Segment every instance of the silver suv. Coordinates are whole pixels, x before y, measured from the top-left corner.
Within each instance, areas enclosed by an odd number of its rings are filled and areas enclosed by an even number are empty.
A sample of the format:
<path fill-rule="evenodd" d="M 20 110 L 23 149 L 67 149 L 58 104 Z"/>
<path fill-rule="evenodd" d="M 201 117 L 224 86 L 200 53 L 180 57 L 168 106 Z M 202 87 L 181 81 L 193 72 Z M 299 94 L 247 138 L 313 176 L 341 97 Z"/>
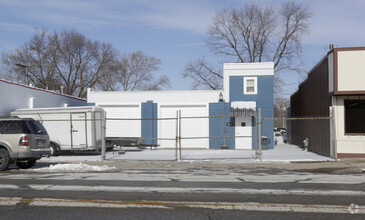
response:
<path fill-rule="evenodd" d="M 25 169 L 33 167 L 38 159 L 39 159 L 43 156 L 49 156 L 51 153 L 49 146 L 50 144 L 50 140 L 46 130 L 41 123 L 32 119 L 8 118 L 0 118 L 0 171 L 6 170 L 11 163 L 15 162 L 19 168 Z"/>

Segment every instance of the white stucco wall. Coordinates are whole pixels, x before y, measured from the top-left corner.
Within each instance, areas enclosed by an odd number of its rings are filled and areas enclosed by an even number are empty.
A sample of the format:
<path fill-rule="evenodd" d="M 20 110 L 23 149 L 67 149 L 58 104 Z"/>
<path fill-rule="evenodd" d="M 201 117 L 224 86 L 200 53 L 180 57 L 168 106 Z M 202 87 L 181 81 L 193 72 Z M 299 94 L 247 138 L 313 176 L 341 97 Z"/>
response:
<path fill-rule="evenodd" d="M 354 51 L 338 51 L 338 91 L 365 91 L 365 50 L 356 50 Z"/>

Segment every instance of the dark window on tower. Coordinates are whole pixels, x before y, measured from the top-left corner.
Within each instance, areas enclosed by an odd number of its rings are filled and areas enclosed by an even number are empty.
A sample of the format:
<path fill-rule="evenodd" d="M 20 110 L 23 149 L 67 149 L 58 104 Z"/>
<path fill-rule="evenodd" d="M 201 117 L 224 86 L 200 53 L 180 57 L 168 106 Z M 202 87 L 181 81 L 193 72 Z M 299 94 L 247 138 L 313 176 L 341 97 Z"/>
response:
<path fill-rule="evenodd" d="M 345 106 L 345 133 L 348 134 L 361 134 L 365 133 L 365 100 L 345 100 L 344 104 Z"/>

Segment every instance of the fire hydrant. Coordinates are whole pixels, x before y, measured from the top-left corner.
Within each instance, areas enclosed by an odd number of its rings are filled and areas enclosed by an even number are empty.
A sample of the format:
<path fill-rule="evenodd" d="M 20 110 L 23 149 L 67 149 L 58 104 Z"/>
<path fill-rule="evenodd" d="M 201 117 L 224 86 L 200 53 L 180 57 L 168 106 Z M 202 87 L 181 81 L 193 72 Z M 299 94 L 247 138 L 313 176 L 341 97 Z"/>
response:
<path fill-rule="evenodd" d="M 309 138 L 306 138 L 303 142 L 304 149 L 302 150 L 307 151 L 308 151 L 309 146 L 310 142 Z"/>

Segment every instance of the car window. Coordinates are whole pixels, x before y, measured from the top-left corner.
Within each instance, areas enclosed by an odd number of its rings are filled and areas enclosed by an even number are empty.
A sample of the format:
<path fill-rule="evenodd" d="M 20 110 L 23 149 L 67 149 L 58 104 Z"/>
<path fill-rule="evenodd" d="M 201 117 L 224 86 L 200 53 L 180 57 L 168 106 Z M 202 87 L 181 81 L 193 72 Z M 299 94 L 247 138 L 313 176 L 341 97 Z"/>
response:
<path fill-rule="evenodd" d="M 16 120 L 3 120 L 5 121 L 0 121 L 0 133 L 3 134 L 14 134 L 23 133 L 28 134 L 32 132 L 30 130 L 24 121 Z"/>
<path fill-rule="evenodd" d="M 47 135 L 47 132 L 43 125 L 39 122 L 34 120 L 31 120 L 27 121 L 27 123 L 30 129 L 32 134 Z"/>

